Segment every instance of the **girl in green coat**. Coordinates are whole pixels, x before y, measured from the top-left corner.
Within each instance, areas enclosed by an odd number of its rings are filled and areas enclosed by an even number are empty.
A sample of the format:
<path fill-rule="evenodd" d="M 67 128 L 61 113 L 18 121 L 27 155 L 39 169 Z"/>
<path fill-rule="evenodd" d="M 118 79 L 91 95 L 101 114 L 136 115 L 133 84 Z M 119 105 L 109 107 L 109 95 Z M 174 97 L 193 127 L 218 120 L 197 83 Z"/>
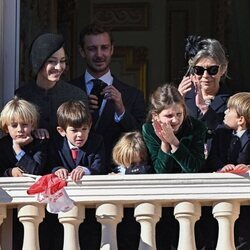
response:
<path fill-rule="evenodd" d="M 145 123 L 142 130 L 143 136 L 151 157 L 153 167 L 157 173 L 190 173 L 199 172 L 205 163 L 204 147 L 206 134 L 206 127 L 202 122 L 188 116 L 184 100 L 176 87 L 170 84 L 166 84 L 159 87 L 151 94 L 150 107 L 148 117 L 148 122 Z"/>

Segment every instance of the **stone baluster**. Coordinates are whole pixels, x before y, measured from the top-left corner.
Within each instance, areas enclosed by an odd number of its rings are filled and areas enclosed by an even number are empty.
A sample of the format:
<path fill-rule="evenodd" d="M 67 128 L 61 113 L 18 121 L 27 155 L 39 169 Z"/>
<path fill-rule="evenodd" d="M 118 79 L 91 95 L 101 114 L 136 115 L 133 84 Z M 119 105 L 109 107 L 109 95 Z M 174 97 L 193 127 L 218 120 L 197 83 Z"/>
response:
<path fill-rule="evenodd" d="M 174 209 L 174 213 L 175 217 L 179 222 L 179 235 L 178 250 L 196 250 L 194 231 L 195 222 L 200 218 L 201 212 L 201 208 L 200 204 L 196 202 L 191 202 L 186 201 L 176 204 L 176 205 Z"/>
<path fill-rule="evenodd" d="M 123 208 L 122 206 L 117 204 L 108 203 L 106 204 L 102 204 L 97 206 L 96 211 L 96 215 L 97 221 L 101 223 L 102 225 L 102 234 L 100 250 L 114 250 L 118 249 L 117 245 L 116 228 L 118 223 L 121 222 L 123 215 Z"/>
<path fill-rule="evenodd" d="M 6 218 L 7 214 L 7 210 L 6 206 L 2 205 L 1 207 L 0 205 L 0 227 L 1 225 L 2 224 L 4 219 Z M 0 243 L 0 250 L 2 249 L 2 240 Z"/>
<path fill-rule="evenodd" d="M 24 229 L 23 246 L 22 250 L 38 250 L 40 249 L 39 244 L 38 229 L 39 225 L 42 221 L 45 215 L 44 210 L 44 205 L 42 204 L 26 204 L 24 205 L 19 205 L 18 208 L 18 216 L 19 220 L 23 225 Z"/>
<path fill-rule="evenodd" d="M 6 206 L 2 205 L 4 206 L 0 206 L 0 227 L 1 225 L 2 224 L 4 219 L 6 218 L 7 214 L 7 210 Z"/>
<path fill-rule="evenodd" d="M 217 219 L 219 228 L 218 239 L 216 249 L 219 250 L 225 250 L 223 249 L 231 250 L 235 250 L 234 237 L 234 223 L 237 218 L 238 218 L 240 209 L 240 205 L 239 202 L 233 201 L 221 201 L 223 202 L 218 202 L 214 204 L 213 209 L 213 214 L 216 219 Z"/>
<path fill-rule="evenodd" d="M 60 212 L 58 215 L 59 222 L 63 225 L 64 229 L 64 240 L 63 249 L 66 250 L 80 250 L 78 229 L 79 231 L 79 226 L 83 221 L 85 218 L 85 208 L 84 206 L 79 204 L 79 205 L 73 207 L 70 211 L 66 212 Z"/>
<path fill-rule="evenodd" d="M 155 235 L 155 226 L 156 224 L 159 220 L 161 216 L 161 206 L 155 204 L 147 203 L 142 203 L 138 205 L 137 205 L 135 209 L 134 216 L 136 217 L 136 221 L 140 222 L 141 228 L 141 233 L 140 237 L 139 250 L 155 250 L 156 248 Z"/>

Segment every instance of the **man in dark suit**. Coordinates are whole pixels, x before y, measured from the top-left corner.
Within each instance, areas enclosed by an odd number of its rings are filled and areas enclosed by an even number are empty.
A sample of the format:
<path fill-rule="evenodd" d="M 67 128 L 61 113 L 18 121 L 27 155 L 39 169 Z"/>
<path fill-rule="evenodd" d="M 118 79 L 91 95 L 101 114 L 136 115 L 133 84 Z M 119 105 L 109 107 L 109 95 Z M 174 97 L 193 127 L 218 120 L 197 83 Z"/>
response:
<path fill-rule="evenodd" d="M 92 130 L 103 136 L 106 156 L 106 167 L 110 173 L 112 169 L 111 153 L 114 145 L 122 133 L 140 129 L 145 120 L 146 113 L 144 97 L 142 92 L 135 88 L 118 80 L 115 76 L 111 74 L 110 67 L 111 60 L 114 50 L 112 35 L 108 30 L 101 26 L 93 23 L 85 27 L 80 34 L 80 54 L 85 59 L 87 68 L 83 75 L 71 81 L 72 84 L 79 87 L 85 91 L 89 97 L 89 106 L 92 113 Z M 140 231 L 138 223 L 136 223 L 133 217 L 133 210 L 129 210 L 125 209 L 125 217 L 123 220 L 127 222 L 124 227 L 122 224 L 118 229 L 118 239 L 123 239 L 118 241 L 119 249 L 138 249 Z M 95 211 L 91 209 L 87 209 L 85 222 L 80 225 L 80 244 L 90 249 L 99 249 L 100 245 L 100 229 L 95 219 Z M 126 238 L 129 232 L 130 237 Z"/>
<path fill-rule="evenodd" d="M 112 171 L 111 153 L 114 145 L 123 132 L 126 132 L 134 130 L 140 130 L 146 116 L 144 96 L 142 92 L 135 88 L 118 80 L 115 76 L 111 74 L 110 67 L 111 60 L 114 50 L 113 40 L 110 32 L 102 26 L 92 23 L 84 28 L 80 34 L 80 54 L 85 59 L 87 67 L 85 73 L 76 79 L 71 81 L 72 84 L 79 87 L 85 91 L 89 97 L 89 106 L 92 113 L 93 121 L 92 129 L 98 134 L 103 135 L 106 154 L 106 166 Z"/>

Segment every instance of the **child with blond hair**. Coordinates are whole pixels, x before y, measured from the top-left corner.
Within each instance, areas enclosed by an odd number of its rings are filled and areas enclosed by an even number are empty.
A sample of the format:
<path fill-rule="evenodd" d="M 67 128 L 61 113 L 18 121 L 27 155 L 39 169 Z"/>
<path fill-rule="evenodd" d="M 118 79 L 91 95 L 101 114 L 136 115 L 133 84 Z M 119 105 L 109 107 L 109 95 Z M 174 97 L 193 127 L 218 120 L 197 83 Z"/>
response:
<path fill-rule="evenodd" d="M 43 173 L 47 157 L 47 140 L 41 140 L 33 137 L 32 133 L 37 127 L 39 115 L 35 106 L 27 101 L 15 97 L 5 105 L 1 113 L 0 120 L 0 125 L 2 130 L 7 135 L 0 139 L 0 176 L 9 176 L 18 177 L 25 173 L 34 174 L 38 175 Z"/>
<path fill-rule="evenodd" d="M 126 174 L 144 174 L 152 172 L 150 165 L 148 165 L 148 154 L 146 146 L 141 133 L 137 131 L 133 131 L 135 132 L 130 132 L 124 133 L 122 137 L 118 141 L 114 147 L 112 153 L 113 161 L 117 166 L 114 171 L 117 173 Z"/>
<path fill-rule="evenodd" d="M 224 172 L 228 171 L 232 171 L 237 169 L 242 170 L 242 164 L 249 165 L 250 163 L 250 98 L 250 93 L 246 92 L 239 92 L 229 98 L 227 105 L 227 109 L 225 112 L 224 121 L 224 126 L 217 129 L 214 136 L 212 144 L 210 153 L 207 160 L 207 169 L 211 171 L 215 171 L 219 169 Z"/>
<path fill-rule="evenodd" d="M 249 170 L 250 158 L 250 93 L 246 92 L 240 92 L 228 98 L 227 109 L 225 112 L 224 121 L 224 125 L 216 129 L 212 144 L 210 153 L 207 160 L 207 170 L 210 171 L 229 172 L 243 174 Z M 249 218 L 250 210 L 249 206 L 241 206 L 241 212 L 239 217 L 235 224 L 235 241 L 236 249 L 250 249 L 250 238 L 249 234 L 250 228 L 250 223 Z M 207 230 L 208 226 L 206 223 L 205 227 Z M 211 229 L 212 231 L 216 229 Z"/>

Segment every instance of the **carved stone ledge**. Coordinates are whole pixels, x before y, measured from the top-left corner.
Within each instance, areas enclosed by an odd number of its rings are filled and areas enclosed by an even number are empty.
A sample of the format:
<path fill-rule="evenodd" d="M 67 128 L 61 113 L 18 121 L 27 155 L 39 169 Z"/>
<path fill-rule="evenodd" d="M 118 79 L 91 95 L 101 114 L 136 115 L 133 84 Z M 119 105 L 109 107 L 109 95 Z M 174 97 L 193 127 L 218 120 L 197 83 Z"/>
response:
<path fill-rule="evenodd" d="M 112 27 L 112 30 L 144 30 L 148 29 L 149 17 L 148 18 L 149 8 L 149 3 L 121 3 L 117 4 L 93 4 L 93 21 L 100 23 L 105 26 Z"/>

